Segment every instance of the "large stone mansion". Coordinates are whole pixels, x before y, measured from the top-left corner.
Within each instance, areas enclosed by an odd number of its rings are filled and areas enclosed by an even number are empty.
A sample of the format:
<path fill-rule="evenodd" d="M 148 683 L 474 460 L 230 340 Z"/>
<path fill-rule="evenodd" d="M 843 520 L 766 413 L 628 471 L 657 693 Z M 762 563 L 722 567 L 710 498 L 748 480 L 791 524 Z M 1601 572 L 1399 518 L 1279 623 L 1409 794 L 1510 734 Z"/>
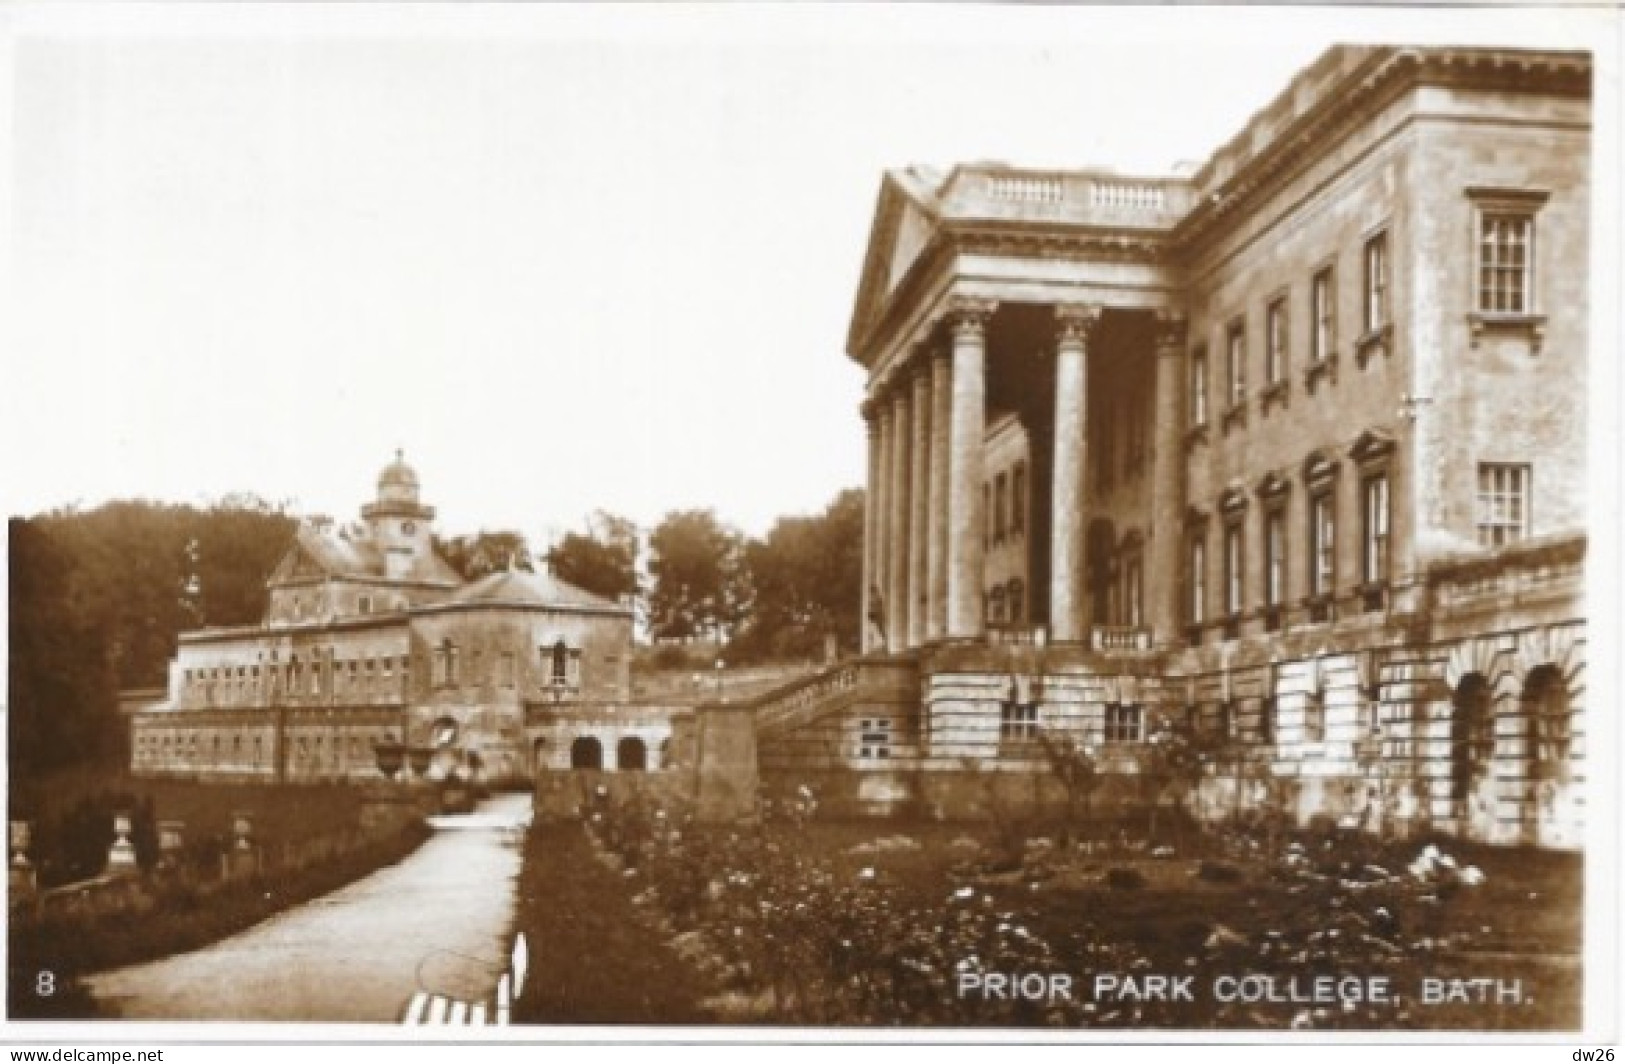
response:
<path fill-rule="evenodd" d="M 1212 813 L 1275 794 L 1303 821 L 1317 814 L 1386 830 L 1428 827 L 1497 842 L 1580 845 L 1586 772 L 1584 562 L 1591 61 L 1581 54 L 1491 49 L 1338 46 L 1307 68 L 1192 176 L 1131 177 L 1100 169 L 1037 170 L 987 163 L 891 170 L 883 176 L 846 350 L 868 377 L 862 412 L 869 439 L 863 656 L 762 700 L 755 708 L 760 768 L 769 787 L 814 782 L 848 809 L 959 815 L 985 802 L 990 779 L 1024 795 L 1042 793 L 1041 733 L 1067 735 L 1128 772 L 1135 750 L 1168 724 L 1189 726 L 1212 752 L 1203 798 Z"/>

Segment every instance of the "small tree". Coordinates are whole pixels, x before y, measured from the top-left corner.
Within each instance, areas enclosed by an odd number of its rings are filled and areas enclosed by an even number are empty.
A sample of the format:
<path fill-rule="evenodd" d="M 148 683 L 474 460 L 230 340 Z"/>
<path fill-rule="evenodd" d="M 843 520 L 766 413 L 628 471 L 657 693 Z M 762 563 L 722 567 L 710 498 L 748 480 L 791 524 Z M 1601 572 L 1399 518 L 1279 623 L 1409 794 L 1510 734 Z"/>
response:
<path fill-rule="evenodd" d="M 1158 810 L 1165 797 L 1182 808 L 1199 783 L 1204 771 L 1204 749 L 1193 727 L 1165 722 L 1149 738 L 1139 756 L 1138 769 L 1144 796 L 1150 807 L 1148 834 L 1153 840 L 1157 834 Z"/>
<path fill-rule="evenodd" d="M 1093 746 L 1077 742 L 1062 734 L 1041 730 L 1036 738 L 1052 774 L 1065 790 L 1068 807 L 1063 841 L 1072 842 L 1072 827 L 1079 819 L 1080 808 L 1084 823 L 1092 822 L 1092 799 L 1102 782 L 1100 766 Z"/>

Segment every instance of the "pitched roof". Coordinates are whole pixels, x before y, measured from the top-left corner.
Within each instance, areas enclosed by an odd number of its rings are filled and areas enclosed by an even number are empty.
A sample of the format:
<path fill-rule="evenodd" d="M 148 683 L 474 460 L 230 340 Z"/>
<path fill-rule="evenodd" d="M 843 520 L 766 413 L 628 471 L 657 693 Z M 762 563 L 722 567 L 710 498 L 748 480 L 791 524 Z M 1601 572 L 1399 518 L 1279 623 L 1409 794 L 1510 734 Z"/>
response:
<path fill-rule="evenodd" d="M 547 572 L 538 573 L 516 570 L 505 570 L 490 573 L 460 589 L 447 600 L 448 604 L 477 605 L 519 605 L 616 610 L 625 609 L 619 603 L 575 586 Z"/>
<path fill-rule="evenodd" d="M 322 531 L 310 525 L 301 525 L 293 542 L 267 583 L 272 586 L 308 577 L 360 578 L 376 581 L 388 578 L 383 553 L 374 541 L 363 535 L 343 535 Z M 404 583 L 432 583 L 455 587 L 463 582 L 458 574 L 432 548 L 417 558 L 408 573 L 392 578 Z"/>

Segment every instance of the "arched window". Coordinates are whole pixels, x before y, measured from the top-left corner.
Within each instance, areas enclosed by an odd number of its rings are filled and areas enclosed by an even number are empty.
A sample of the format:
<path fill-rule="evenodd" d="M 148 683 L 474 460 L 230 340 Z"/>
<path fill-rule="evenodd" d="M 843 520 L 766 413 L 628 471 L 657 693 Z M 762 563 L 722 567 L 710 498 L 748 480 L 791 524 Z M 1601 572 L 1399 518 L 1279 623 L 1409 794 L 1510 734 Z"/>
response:
<path fill-rule="evenodd" d="M 564 640 L 560 638 L 551 649 L 551 682 L 556 685 L 564 685 L 568 678 L 569 650 Z"/>
<path fill-rule="evenodd" d="M 647 770 L 647 751 L 644 742 L 639 738 L 630 736 L 621 739 L 617 745 L 617 769 L 621 771 L 640 772 Z"/>
<path fill-rule="evenodd" d="M 571 744 L 571 769 L 600 770 L 603 766 L 603 755 L 602 746 L 597 738 L 586 736 L 577 739 Z"/>
<path fill-rule="evenodd" d="M 1450 738 L 1451 742 L 1451 793 L 1454 801 L 1464 801 L 1477 781 L 1483 778 L 1488 769 L 1494 747 L 1492 702 L 1490 686 L 1484 675 L 1474 672 L 1461 679 L 1453 698 Z"/>
<path fill-rule="evenodd" d="M 1572 752 L 1572 718 L 1567 688 L 1559 669 L 1550 665 L 1542 665 L 1531 671 L 1526 679 L 1521 701 L 1529 733 L 1532 774 L 1538 779 L 1550 779 L 1561 774 L 1568 763 Z"/>

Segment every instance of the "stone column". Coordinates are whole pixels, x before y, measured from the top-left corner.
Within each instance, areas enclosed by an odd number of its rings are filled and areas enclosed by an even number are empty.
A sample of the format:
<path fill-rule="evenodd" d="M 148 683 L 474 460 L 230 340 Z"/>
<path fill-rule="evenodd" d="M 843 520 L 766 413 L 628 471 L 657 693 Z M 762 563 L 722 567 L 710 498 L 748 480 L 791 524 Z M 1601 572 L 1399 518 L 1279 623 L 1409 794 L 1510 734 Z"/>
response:
<path fill-rule="evenodd" d="M 894 437 L 893 415 L 890 401 L 881 393 L 873 401 L 876 405 L 879 439 L 873 483 L 875 492 L 875 538 L 873 554 L 874 581 L 870 593 L 878 599 L 873 610 L 875 621 L 870 630 L 871 649 L 883 652 L 888 648 L 887 636 L 890 613 L 891 461 Z"/>
<path fill-rule="evenodd" d="M 951 401 L 951 364 L 949 351 L 945 346 L 934 349 L 930 359 L 930 382 L 931 400 L 927 522 L 927 609 L 925 637 L 927 642 L 941 641 L 947 633 L 948 599 L 948 501 Z"/>
<path fill-rule="evenodd" d="M 983 501 L 986 374 L 985 326 L 996 304 L 977 300 L 955 300 L 949 314 L 953 339 L 948 502 L 948 638 L 953 639 L 980 639 L 984 633 L 984 522 Z"/>
<path fill-rule="evenodd" d="M 907 646 L 918 647 L 925 641 L 927 594 L 928 481 L 931 431 L 930 418 L 930 370 L 927 362 L 928 354 L 921 346 L 917 347 L 918 357 L 912 380 L 912 431 L 910 482 L 910 520 L 907 618 Z"/>
<path fill-rule="evenodd" d="M 860 408 L 865 423 L 867 447 L 867 471 L 865 487 L 865 502 L 859 644 L 860 653 L 872 650 L 873 643 L 871 619 L 878 604 L 875 593 L 879 572 L 876 562 L 879 535 L 878 504 L 879 499 L 880 435 L 879 417 L 875 403 L 865 399 Z"/>
<path fill-rule="evenodd" d="M 899 382 L 892 404 L 893 441 L 889 487 L 890 512 L 887 605 L 887 648 L 895 653 L 905 648 L 907 641 L 909 586 L 909 523 L 910 509 L 909 490 L 912 432 L 911 418 L 912 394 L 906 382 Z"/>
<path fill-rule="evenodd" d="M 1154 396 L 1154 432 L 1152 456 L 1151 515 L 1146 563 L 1142 569 L 1147 619 L 1156 643 L 1174 644 L 1178 639 L 1182 614 L 1180 595 L 1183 568 L 1184 458 L 1184 391 L 1187 378 L 1185 355 L 1186 318 L 1178 312 L 1164 311 L 1157 315 Z"/>
<path fill-rule="evenodd" d="M 1100 318 L 1100 307 L 1063 305 L 1056 307 L 1057 338 L 1052 507 L 1050 631 L 1053 642 L 1081 642 L 1087 635 L 1085 580 L 1085 470 L 1088 340 Z"/>

